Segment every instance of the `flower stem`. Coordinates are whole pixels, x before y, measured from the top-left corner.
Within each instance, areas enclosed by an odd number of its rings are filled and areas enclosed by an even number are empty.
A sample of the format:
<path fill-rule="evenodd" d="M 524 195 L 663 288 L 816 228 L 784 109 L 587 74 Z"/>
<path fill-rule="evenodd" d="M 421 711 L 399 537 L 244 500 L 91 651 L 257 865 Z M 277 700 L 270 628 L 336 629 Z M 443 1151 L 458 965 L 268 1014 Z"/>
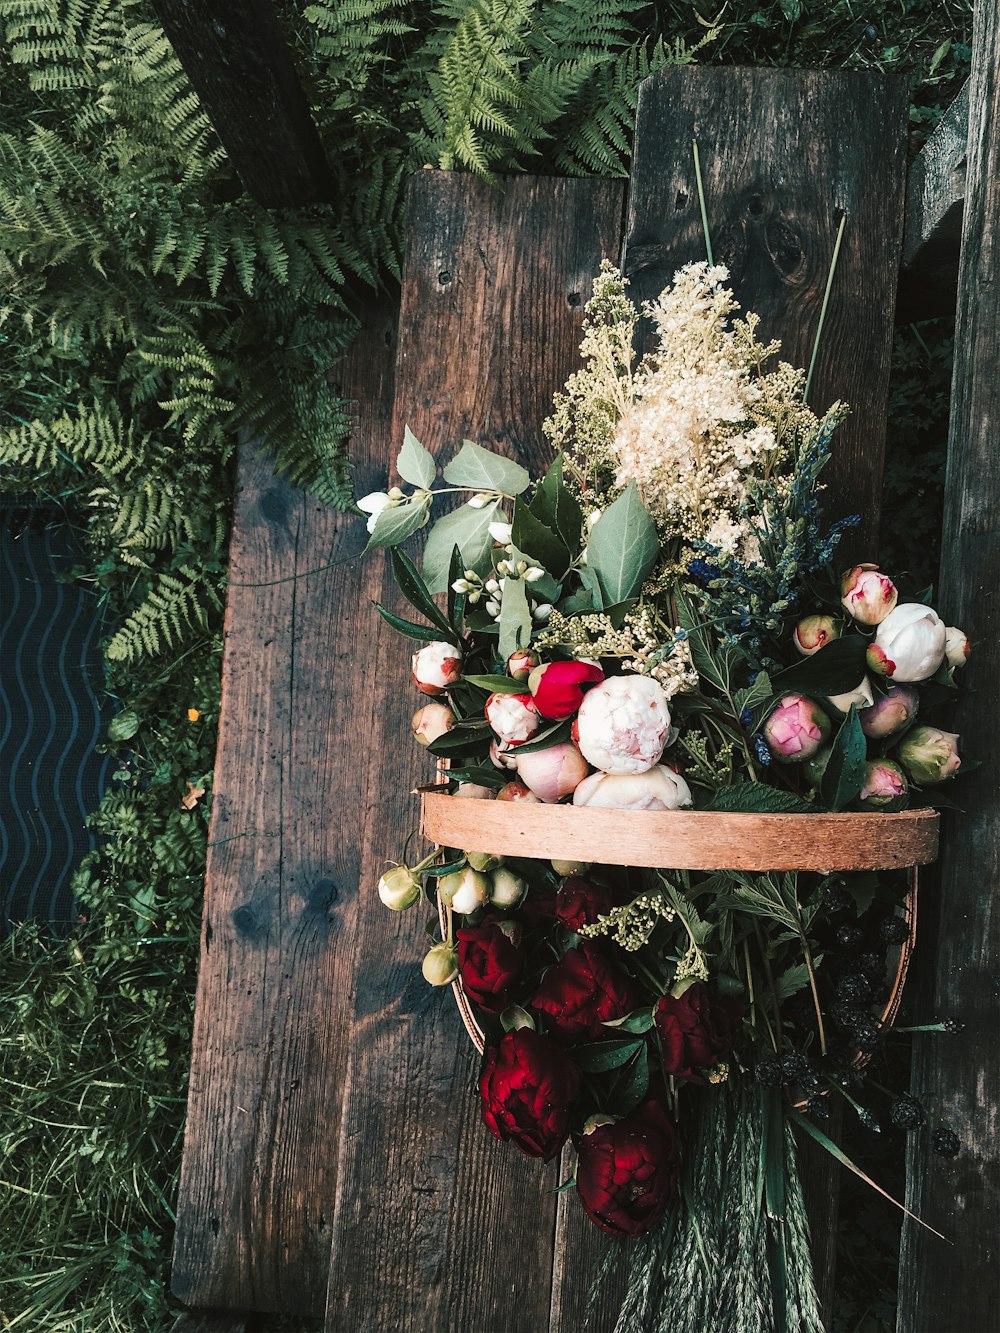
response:
<path fill-rule="evenodd" d="M 803 400 L 807 402 L 811 386 L 829 302 L 830 295 L 837 265 L 843 236 L 846 224 L 847 216 L 845 211 L 841 217 L 821 308 L 818 326 L 803 393 Z"/>
<path fill-rule="evenodd" d="M 710 266 L 714 266 L 714 258 L 708 222 L 700 160 L 700 156 L 697 141 L 692 142 L 696 180 L 701 216 L 705 240 L 707 259 Z"/>

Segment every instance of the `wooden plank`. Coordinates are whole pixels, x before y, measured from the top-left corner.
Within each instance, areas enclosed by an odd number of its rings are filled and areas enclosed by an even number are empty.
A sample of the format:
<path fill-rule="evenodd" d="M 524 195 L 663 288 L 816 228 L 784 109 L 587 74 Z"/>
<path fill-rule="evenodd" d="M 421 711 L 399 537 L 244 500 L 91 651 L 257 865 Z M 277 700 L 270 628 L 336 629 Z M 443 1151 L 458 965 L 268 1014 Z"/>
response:
<path fill-rule="evenodd" d="M 365 651 L 377 571 L 355 563 L 313 571 L 355 554 L 365 539 L 363 523 L 330 509 L 273 474 L 272 463 L 246 444 L 241 453 L 231 554 L 221 712 L 184 1156 L 179 1195 L 173 1281 L 176 1295 L 187 1305 L 321 1315 L 324 1308 L 336 1179 L 336 1148 L 352 983 L 351 960 L 361 835 L 357 813 L 365 801 L 358 757 L 371 718 L 364 706 L 376 661 Z M 345 394 L 363 397 L 355 451 L 362 485 L 369 454 L 384 459 L 387 450 L 395 319 L 389 307 L 372 308 L 351 355 L 339 372 Z"/>
<path fill-rule="evenodd" d="M 927 905 L 932 922 L 915 959 L 924 976 L 922 1013 L 957 1017 L 968 1025 L 960 1036 L 914 1037 L 913 1087 L 929 1112 L 930 1126 L 910 1139 L 907 1203 L 949 1239 L 944 1243 L 912 1223 L 904 1224 L 899 1288 L 901 1333 L 960 1333 L 997 1328 L 1000 1314 L 1000 1065 L 997 1059 L 1000 930 L 1000 766 L 996 760 L 1000 731 L 1000 596 L 1000 515 L 996 504 L 1000 486 L 1000 382 L 997 377 L 997 330 L 1000 325 L 1000 257 L 996 229 L 1000 203 L 1000 21 L 995 4 L 976 5 L 970 84 L 968 180 L 963 228 L 939 601 L 950 622 L 968 627 L 975 644 L 952 726 L 965 736 L 968 755 L 983 766 L 955 792 L 963 811 L 948 818 L 939 868 L 939 885 Z M 940 1124 L 951 1126 L 962 1142 L 961 1155 L 949 1160 L 932 1152 L 929 1130 Z"/>
<path fill-rule="evenodd" d="M 172 1326 L 171 1333 L 247 1333 L 247 1325 L 241 1317 L 222 1312 L 192 1311 L 179 1316 Z"/>
<path fill-rule="evenodd" d="M 959 254 L 966 185 L 967 151 L 969 112 L 969 86 L 968 81 L 910 166 L 907 183 L 905 219 L 897 319 L 923 319 L 955 313 Z"/>
<path fill-rule="evenodd" d="M 625 269 L 639 298 L 653 298 L 682 264 L 706 258 L 691 142 L 698 143 L 715 260 L 729 266 L 738 300 L 761 316 L 761 336 L 781 338 L 783 359 L 808 367 L 841 215 L 847 222 L 810 397 L 820 412 L 837 398 L 848 400 L 853 414 L 836 433 L 833 457 L 824 478 L 830 483 L 830 516 L 856 512 L 864 516 L 861 529 L 849 537 L 850 552 L 872 553 L 877 539 L 892 328 L 902 225 L 908 92 L 905 79 L 851 71 L 799 71 L 740 68 L 695 69 L 667 68 L 650 77 L 640 90 L 626 239 Z"/>
<path fill-rule="evenodd" d="M 275 15 L 272 0 L 247 0 L 236 6 L 228 0 L 152 0 L 154 10 L 246 190 L 265 207 L 295 207 L 332 198 L 333 180 L 303 91 Z"/>
<path fill-rule="evenodd" d="M 434 1333 L 538 1333 L 548 1325 L 558 1172 L 495 1142 L 481 1125 L 474 1085 L 477 1066 L 449 992 L 431 992 L 419 973 L 420 930 L 412 915 L 397 918 L 381 907 L 373 888 L 387 858 L 400 856 L 407 833 L 417 827 L 418 807 L 409 790 L 433 776 L 428 760 L 409 742 L 409 718 L 418 700 L 404 689 L 410 646 L 371 616 L 366 651 L 379 676 L 369 683 L 368 791 L 362 811 L 362 894 L 359 906 L 355 984 L 326 1328 L 344 1333 L 434 1329 Z M 412 183 L 393 435 L 398 443 L 407 423 L 430 448 L 453 447 L 465 436 L 503 447 L 534 469 L 549 456 L 540 428 L 555 392 L 577 363 L 583 304 L 602 256 L 618 253 L 623 190 L 617 182 L 523 178 L 508 180 L 499 192 L 468 176 L 425 171 Z M 387 575 L 384 595 L 397 602 Z"/>

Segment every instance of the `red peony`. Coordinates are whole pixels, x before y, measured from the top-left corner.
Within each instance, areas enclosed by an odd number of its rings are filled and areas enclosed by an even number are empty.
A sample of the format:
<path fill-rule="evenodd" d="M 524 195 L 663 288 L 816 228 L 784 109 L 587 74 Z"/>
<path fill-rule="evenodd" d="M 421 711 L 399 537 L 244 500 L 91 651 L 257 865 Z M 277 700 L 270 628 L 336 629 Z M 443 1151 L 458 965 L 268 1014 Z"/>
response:
<path fill-rule="evenodd" d="M 571 1041 L 591 1037 L 597 1038 L 610 1035 L 602 1024 L 626 1015 L 640 1003 L 641 997 L 635 985 L 614 968 L 590 942 L 584 940 L 578 947 L 568 950 L 563 959 L 546 972 L 539 990 L 531 1002 L 533 1007 L 546 1015 L 549 1029 L 560 1039 Z"/>
<path fill-rule="evenodd" d="M 677 1140 L 673 1122 L 661 1104 L 651 1099 L 624 1119 L 595 1128 L 581 1138 L 576 1179 L 578 1195 L 586 1212 L 602 1229 L 617 1235 L 636 1236 L 650 1229 L 659 1222 L 675 1194 L 677 1183 Z"/>
<path fill-rule="evenodd" d="M 512 1141 L 526 1154 L 548 1160 L 554 1157 L 568 1136 L 570 1112 L 579 1087 L 580 1075 L 566 1054 L 545 1037 L 526 1027 L 507 1033 L 498 1045 L 488 1049 L 480 1082 L 482 1119 L 496 1138 Z"/>
<path fill-rule="evenodd" d="M 555 914 L 566 930 L 577 932 L 581 926 L 594 924 L 599 916 L 607 914 L 617 905 L 617 900 L 611 889 L 582 876 L 572 875 L 564 880 L 556 897 Z"/>
<path fill-rule="evenodd" d="M 714 998 L 704 982 L 694 981 L 679 995 L 667 994 L 660 999 L 654 1012 L 655 1027 L 659 1036 L 664 1073 L 699 1083 L 704 1082 L 699 1070 L 712 1068 L 728 1055 L 732 1048 L 737 1029 L 745 1011 L 743 1001 Z"/>
<path fill-rule="evenodd" d="M 542 716 L 554 720 L 563 720 L 575 714 L 583 700 L 586 686 L 599 683 L 605 678 L 601 667 L 588 663 L 574 660 L 544 664 L 531 671 L 528 681 L 535 707 Z"/>
<path fill-rule="evenodd" d="M 523 958 L 520 950 L 511 939 L 508 929 L 493 919 L 474 927 L 465 927 L 457 931 L 459 969 L 463 988 L 468 996 L 485 1011 L 498 1013 L 509 1004 L 508 990 L 520 977 L 523 967 Z"/>

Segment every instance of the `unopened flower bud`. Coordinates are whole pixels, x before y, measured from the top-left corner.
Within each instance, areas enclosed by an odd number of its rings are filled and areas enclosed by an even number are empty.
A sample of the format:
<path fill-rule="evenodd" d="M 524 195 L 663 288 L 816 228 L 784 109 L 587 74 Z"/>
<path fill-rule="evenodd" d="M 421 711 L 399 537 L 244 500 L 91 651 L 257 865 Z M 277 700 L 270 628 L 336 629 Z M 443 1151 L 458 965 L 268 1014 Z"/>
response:
<path fill-rule="evenodd" d="M 517 756 L 517 775 L 544 803 L 555 803 L 573 792 L 586 777 L 589 771 L 587 762 L 574 744 L 566 742 Z"/>
<path fill-rule="evenodd" d="M 414 682 L 420 691 L 429 695 L 438 695 L 461 679 L 462 656 L 461 649 L 452 644 L 438 641 L 430 644 L 415 653 L 412 658 L 412 674 Z"/>
<path fill-rule="evenodd" d="M 518 781 L 511 781 L 498 791 L 496 797 L 497 801 L 507 801 L 512 802 L 523 801 L 527 803 L 541 803 L 539 798 L 523 783 Z"/>
<path fill-rule="evenodd" d="M 512 537 L 512 524 L 494 520 L 488 526 L 488 531 L 493 540 L 503 546 L 509 545 Z"/>
<path fill-rule="evenodd" d="M 507 662 L 507 674 L 515 680 L 525 680 L 539 663 L 538 654 L 529 649 L 520 649 L 511 654 Z"/>
<path fill-rule="evenodd" d="M 955 668 L 964 666 L 971 652 L 971 644 L 963 631 L 955 627 L 946 627 L 945 653 L 948 664 Z"/>
<path fill-rule="evenodd" d="M 438 894 L 442 901 L 460 914 L 469 914 L 484 906 L 489 901 L 490 885 L 485 875 L 468 867 L 441 877 L 438 881 Z"/>
<path fill-rule="evenodd" d="M 517 746 L 530 739 L 539 728 L 540 718 L 530 694 L 493 693 L 487 700 L 484 711 L 491 727 L 501 741 L 509 745 Z"/>
<path fill-rule="evenodd" d="M 644 810 L 672 810 L 689 807 L 693 804 L 692 795 L 684 778 L 666 765 L 655 765 L 641 773 L 595 773 L 579 784 L 574 793 L 573 805 L 597 808 Z"/>
<path fill-rule="evenodd" d="M 420 878 L 406 866 L 400 865 L 390 869 L 380 879 L 377 886 L 380 899 L 385 906 L 395 911 L 405 911 L 420 899 L 422 891 Z"/>
<path fill-rule="evenodd" d="M 473 495 L 467 502 L 468 506 L 475 509 L 481 509 L 485 507 L 493 501 L 495 497 L 495 492 L 484 492 Z"/>
<path fill-rule="evenodd" d="M 413 734 L 418 743 L 424 746 L 428 746 L 452 729 L 455 722 L 454 714 L 447 705 L 439 703 L 431 703 L 418 710 L 413 716 L 412 723 Z"/>
<path fill-rule="evenodd" d="M 527 886 L 525 881 L 508 870 L 501 868 L 493 871 L 490 877 L 491 885 L 490 901 L 494 906 L 502 908 L 512 908 L 517 906 L 523 899 L 527 891 Z"/>
<path fill-rule="evenodd" d="M 503 857 L 483 852 L 466 852 L 466 859 L 471 868 L 478 872 L 485 873 L 496 869 L 503 864 Z"/>
<path fill-rule="evenodd" d="M 793 633 L 794 645 L 800 655 L 808 657 L 817 652 L 828 643 L 840 637 L 840 627 L 831 615 L 817 614 L 806 617 L 797 624 Z"/>
<path fill-rule="evenodd" d="M 504 770 L 516 770 L 516 748 L 495 738 L 490 744 L 490 758 L 495 767 Z"/>
<path fill-rule="evenodd" d="M 384 492 L 374 492 L 363 497 L 357 501 L 357 507 L 369 515 L 366 525 L 368 533 L 373 533 L 379 515 L 385 508 L 392 507 L 392 500 L 389 493 Z"/>
<path fill-rule="evenodd" d="M 800 694 L 785 695 L 764 723 L 763 734 L 768 747 L 775 758 L 784 763 L 805 762 L 817 752 L 829 736 L 831 728 L 830 719 L 814 701 Z"/>
<path fill-rule="evenodd" d="M 536 1025 L 533 1017 L 529 1011 L 519 1005 L 510 1006 L 501 1013 L 500 1020 L 504 1032 L 519 1030 L 525 1028 L 536 1030 Z"/>
<path fill-rule="evenodd" d="M 584 862 L 552 859 L 550 863 L 554 872 L 561 877 L 584 874 L 590 868 L 592 863 Z"/>
<path fill-rule="evenodd" d="M 899 605 L 879 624 L 874 642 L 868 648 L 866 655 L 870 671 L 892 677 L 895 682 L 918 682 L 933 676 L 945 659 L 946 627 L 933 608 L 919 603 L 905 603 Z"/>
<path fill-rule="evenodd" d="M 827 702 L 839 712 L 846 715 L 852 705 L 859 709 L 868 707 L 874 702 L 873 689 L 870 681 L 866 674 L 856 689 L 840 694 L 826 697 Z"/>
<path fill-rule="evenodd" d="M 947 732 L 933 726 L 919 725 L 914 727 L 903 737 L 897 748 L 897 755 L 912 780 L 920 786 L 934 785 L 954 777 L 962 765 L 958 750 L 959 734 Z"/>
<path fill-rule="evenodd" d="M 494 798 L 494 792 L 492 788 L 487 786 L 468 782 L 459 782 L 454 795 L 461 798 L 480 800 L 490 800 Z"/>
<path fill-rule="evenodd" d="M 861 710 L 858 715 L 862 730 L 868 738 L 878 740 L 886 739 L 902 731 L 912 722 L 918 711 L 919 699 L 917 691 L 905 685 L 888 685 L 884 694 L 878 696 L 870 707 Z"/>
<path fill-rule="evenodd" d="M 863 784 L 858 797 L 859 803 L 863 809 L 884 810 L 892 807 L 899 808 L 908 789 L 907 781 L 899 765 L 888 759 L 879 759 L 866 762 Z"/>
<path fill-rule="evenodd" d="M 897 603 L 898 595 L 896 587 L 888 577 L 880 573 L 875 565 L 863 564 L 846 571 L 841 580 L 841 603 L 857 622 L 866 625 L 878 625 L 893 611 Z"/>
<path fill-rule="evenodd" d="M 457 951 L 445 941 L 430 949 L 423 959 L 422 972 L 426 981 L 433 986 L 444 986 L 450 984 L 458 975 L 458 958 Z"/>
<path fill-rule="evenodd" d="M 533 607 L 531 614 L 534 622 L 542 624 L 547 623 L 553 611 L 553 605 L 546 603 L 539 603 Z"/>

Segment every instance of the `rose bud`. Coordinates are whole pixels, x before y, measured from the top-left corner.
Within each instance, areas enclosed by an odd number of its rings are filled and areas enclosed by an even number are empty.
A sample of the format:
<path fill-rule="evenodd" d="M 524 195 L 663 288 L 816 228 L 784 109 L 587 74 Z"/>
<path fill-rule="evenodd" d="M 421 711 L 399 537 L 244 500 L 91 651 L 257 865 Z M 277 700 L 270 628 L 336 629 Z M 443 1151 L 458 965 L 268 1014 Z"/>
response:
<path fill-rule="evenodd" d="M 821 783 L 832 754 L 832 747 L 823 747 L 810 758 L 803 763 L 802 770 L 811 786 L 818 788 Z"/>
<path fill-rule="evenodd" d="M 917 603 L 905 603 L 896 607 L 878 627 L 874 643 L 866 650 L 869 668 L 879 674 L 889 676 L 898 682 L 915 682 L 927 679 L 938 670 L 945 658 L 946 627 L 932 607 Z"/>
<path fill-rule="evenodd" d="M 907 781 L 899 765 L 887 759 L 879 759 L 866 762 L 864 781 L 857 800 L 863 809 L 884 810 L 893 807 L 898 808 L 908 789 Z"/>
<path fill-rule="evenodd" d="M 494 870 L 503 864 L 503 856 L 482 852 L 465 852 L 468 865 L 474 870 L 483 873 Z"/>
<path fill-rule="evenodd" d="M 442 986 L 450 984 L 458 975 L 458 955 L 452 945 L 442 942 L 430 949 L 423 959 L 422 971 L 425 981 L 434 986 Z"/>
<path fill-rule="evenodd" d="M 554 803 L 573 792 L 587 775 L 589 766 L 576 746 L 569 742 L 565 742 L 518 756 L 517 770 L 518 776 L 543 803 Z"/>
<path fill-rule="evenodd" d="M 496 801 L 523 801 L 529 803 L 541 803 L 538 797 L 523 783 L 516 781 L 511 781 L 498 791 L 496 795 Z"/>
<path fill-rule="evenodd" d="M 517 907 L 524 897 L 527 891 L 527 883 L 507 869 L 498 869 L 493 871 L 490 877 L 491 885 L 490 901 L 493 905 L 500 908 L 512 908 Z"/>
<path fill-rule="evenodd" d="M 414 682 L 420 691 L 429 695 L 438 695 L 461 679 L 462 658 L 460 649 L 452 644 L 438 641 L 427 645 L 412 656 L 412 674 Z"/>
<path fill-rule="evenodd" d="M 684 778 L 665 765 L 657 765 L 645 772 L 624 774 L 595 773 L 581 782 L 574 793 L 574 805 L 598 808 L 645 810 L 671 810 L 688 807 L 693 804 L 692 794 Z"/>
<path fill-rule="evenodd" d="M 530 674 L 539 664 L 539 657 L 533 650 L 522 649 L 514 652 L 508 659 L 506 668 L 508 677 L 518 680 L 527 680 Z"/>
<path fill-rule="evenodd" d="M 617 904 L 617 899 L 610 888 L 578 875 L 571 875 L 564 880 L 556 896 L 556 916 L 566 930 L 578 932 L 581 926 L 594 924 L 600 916 L 608 914 Z"/>
<path fill-rule="evenodd" d="M 609 678 L 592 688 L 584 697 L 577 719 L 580 749 L 590 764 L 606 773 L 641 773 L 653 767 L 661 757 L 670 730 L 670 714 L 665 693 L 657 681 L 648 676 L 630 675 Z"/>
<path fill-rule="evenodd" d="M 528 678 L 528 683 L 536 708 L 541 715 L 552 720 L 564 720 L 577 712 L 584 698 L 586 687 L 596 684 L 604 680 L 604 672 L 599 666 L 588 662 L 574 660 L 542 664 L 533 669 Z"/>
<path fill-rule="evenodd" d="M 491 743 L 489 752 L 491 761 L 498 769 L 510 771 L 516 769 L 516 755 L 515 748 L 504 742 L 494 739 Z"/>
<path fill-rule="evenodd" d="M 916 691 L 906 685 L 889 685 L 884 694 L 875 699 L 871 707 L 861 710 L 858 715 L 862 730 L 867 737 L 876 740 L 884 740 L 900 732 L 912 722 L 918 711 L 919 697 Z"/>
<path fill-rule="evenodd" d="M 876 565 L 862 564 L 845 572 L 841 580 L 841 603 L 856 621 L 865 625 L 878 625 L 891 613 L 897 604 L 898 594 L 896 587 L 888 577 L 880 573 Z"/>
<path fill-rule="evenodd" d="M 520 979 L 523 968 L 523 957 L 521 951 L 497 921 L 487 921 L 478 926 L 461 928 L 457 931 L 459 968 L 463 989 L 474 1002 L 488 1012 L 499 1013 L 507 1006 L 510 988 Z"/>
<path fill-rule="evenodd" d="M 487 700 L 484 711 L 491 727 L 501 741 L 510 746 L 517 746 L 529 740 L 538 730 L 541 718 L 535 709 L 530 694 L 493 693 Z"/>
<path fill-rule="evenodd" d="M 954 627 L 946 627 L 946 634 L 945 653 L 948 664 L 955 668 L 964 666 L 971 652 L 971 644 L 963 631 Z"/>
<path fill-rule="evenodd" d="M 870 706 L 874 701 L 872 685 L 866 674 L 857 688 L 853 690 L 831 696 L 825 696 L 826 702 L 839 712 L 846 715 L 853 704 L 858 709 Z"/>
<path fill-rule="evenodd" d="M 817 652 L 828 643 L 840 637 L 840 627 L 831 615 L 824 614 L 816 614 L 805 618 L 797 624 L 793 633 L 793 642 L 800 655 L 807 657 Z"/>
<path fill-rule="evenodd" d="M 402 911 L 407 909 L 420 899 L 422 891 L 421 880 L 415 873 L 406 866 L 400 865 L 388 870 L 379 880 L 377 890 L 382 904 L 395 911 Z"/>
<path fill-rule="evenodd" d="M 484 874 L 467 867 L 439 878 L 437 887 L 439 898 L 457 912 L 465 915 L 474 912 L 489 902 L 489 882 Z"/>
<path fill-rule="evenodd" d="M 565 876 L 582 874 L 589 870 L 592 863 L 586 862 L 555 860 L 551 860 L 550 863 L 553 870 L 558 876 Z"/>
<path fill-rule="evenodd" d="M 526 1154 L 548 1161 L 556 1155 L 568 1136 L 571 1110 L 579 1088 L 580 1075 L 568 1056 L 551 1041 L 526 1026 L 507 1033 L 497 1046 L 488 1048 L 480 1081 L 481 1111 L 484 1124 L 497 1139 L 512 1141 Z"/>
<path fill-rule="evenodd" d="M 675 1128 L 664 1111 L 657 1120 L 642 1116 L 643 1107 L 618 1122 L 602 1124 L 591 1122 L 580 1141 L 576 1179 L 578 1196 L 586 1212 L 602 1229 L 615 1235 L 633 1237 L 648 1231 L 661 1220 L 677 1189 L 677 1145 Z"/>
<path fill-rule="evenodd" d="M 933 726 L 919 725 L 911 729 L 899 743 L 896 753 L 913 782 L 923 786 L 941 783 L 955 776 L 962 764 L 957 747 L 959 737 L 957 733 L 949 733 Z"/>
<path fill-rule="evenodd" d="M 785 763 L 803 763 L 817 752 L 829 736 L 831 729 L 830 719 L 814 701 L 800 694 L 790 694 L 783 697 L 765 722 L 763 730 L 764 738 L 774 758 Z"/>
<path fill-rule="evenodd" d="M 578 947 L 569 950 L 560 961 L 548 969 L 531 1004 L 533 1008 L 546 1015 L 548 1029 L 561 1040 L 570 1041 L 607 1036 L 604 1023 L 625 1016 L 641 1003 L 641 996 L 634 983 L 618 971 L 592 943 L 583 940 Z"/>
<path fill-rule="evenodd" d="M 680 994 L 668 993 L 660 999 L 654 1012 L 654 1022 L 659 1039 L 664 1073 L 698 1083 L 705 1081 L 699 1071 L 713 1068 L 730 1053 L 741 1021 L 746 1007 L 741 1000 L 714 998 L 705 982 L 695 981 L 680 986 Z"/>
<path fill-rule="evenodd" d="M 454 714 L 445 704 L 431 703 L 420 709 L 413 715 L 412 724 L 413 735 L 419 744 L 428 746 L 452 729 L 455 722 Z"/>

